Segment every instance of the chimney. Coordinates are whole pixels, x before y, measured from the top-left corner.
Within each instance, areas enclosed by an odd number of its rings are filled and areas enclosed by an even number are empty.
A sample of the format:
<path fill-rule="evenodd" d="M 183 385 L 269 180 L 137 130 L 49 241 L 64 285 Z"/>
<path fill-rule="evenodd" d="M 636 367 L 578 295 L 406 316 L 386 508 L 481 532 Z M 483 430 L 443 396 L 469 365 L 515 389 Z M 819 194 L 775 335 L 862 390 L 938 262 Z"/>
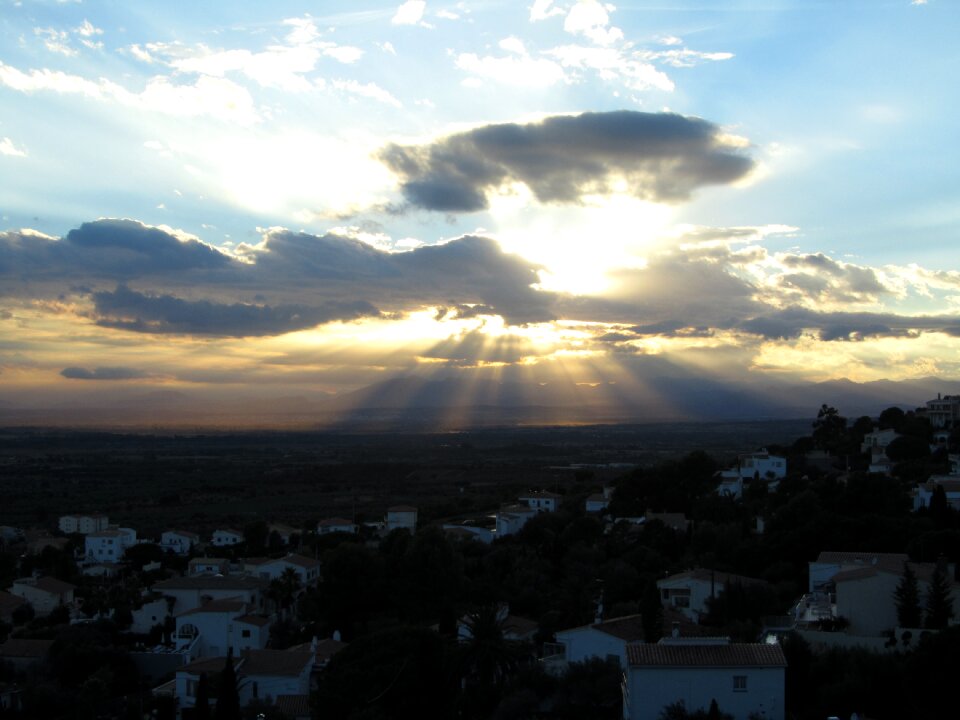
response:
<path fill-rule="evenodd" d="M 671 636 L 675 639 L 680 637 L 680 623 L 677 621 L 672 621 L 672 627 Z"/>

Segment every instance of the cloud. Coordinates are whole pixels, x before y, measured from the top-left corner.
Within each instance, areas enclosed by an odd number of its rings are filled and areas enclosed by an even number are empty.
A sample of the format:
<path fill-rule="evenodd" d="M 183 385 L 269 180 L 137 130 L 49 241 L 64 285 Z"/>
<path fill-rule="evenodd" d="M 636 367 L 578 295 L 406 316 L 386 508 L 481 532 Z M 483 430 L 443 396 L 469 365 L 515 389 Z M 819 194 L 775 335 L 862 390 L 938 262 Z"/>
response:
<path fill-rule="evenodd" d="M 132 368 L 122 367 L 98 367 L 91 369 L 80 367 L 67 367 L 61 371 L 60 375 L 65 378 L 69 379 L 88 380 L 105 380 L 110 381 L 121 380 L 142 379 L 150 376 L 146 373 Z"/>
<path fill-rule="evenodd" d="M 640 56 L 647 60 L 657 61 L 675 68 L 687 68 L 694 67 L 702 62 L 721 61 L 732 59 L 735 54 L 728 52 L 705 52 L 685 48 L 659 51 L 641 51 Z"/>
<path fill-rule="evenodd" d="M 382 103 L 398 108 L 402 107 L 402 103 L 397 98 L 387 91 L 372 82 L 363 84 L 353 80 L 334 80 L 331 85 L 336 89 L 350 94 L 375 100 Z"/>
<path fill-rule="evenodd" d="M 510 334 L 493 337 L 484 333 L 482 329 L 473 329 L 448 338 L 437 343 L 422 353 L 421 357 L 436 359 L 445 359 L 456 365 L 475 365 L 479 363 L 515 363 L 526 357 L 538 354 L 538 349 L 526 338 Z"/>
<path fill-rule="evenodd" d="M 568 13 L 564 23 L 564 30 L 572 34 L 581 35 L 600 45 L 608 45 L 623 39 L 623 32 L 618 28 L 609 26 L 609 11 L 614 9 L 613 5 L 602 4 L 596 0 L 579 0 Z"/>
<path fill-rule="evenodd" d="M 473 212 L 488 207 L 487 194 L 513 182 L 524 183 L 542 203 L 579 203 L 585 194 L 611 194 L 620 182 L 633 197 L 661 202 L 680 202 L 703 185 L 731 183 L 745 176 L 754 165 L 739 144 L 726 137 L 716 125 L 701 119 L 672 113 L 613 112 L 551 117 L 538 123 L 490 125 L 437 140 L 428 146 L 390 145 L 380 153 L 380 159 L 400 177 L 402 193 L 412 206 L 444 212 Z"/>
<path fill-rule="evenodd" d="M 501 57 L 489 56 L 481 57 L 472 53 L 463 53 L 456 58 L 456 67 L 477 77 L 493 80 L 502 84 L 524 87 L 541 88 L 569 80 L 563 69 L 557 62 L 543 58 L 533 58 L 525 54 L 510 54 Z"/>
<path fill-rule="evenodd" d="M 398 7 L 395 14 L 390 22 L 395 25 L 415 25 L 421 22 L 427 3 L 423 0 L 409 0 Z"/>
<path fill-rule="evenodd" d="M 960 316 L 906 316 L 889 313 L 862 313 L 842 312 L 822 313 L 799 307 L 791 307 L 783 310 L 760 314 L 738 324 L 737 329 L 761 336 L 766 339 L 783 340 L 795 339 L 806 333 L 814 333 L 821 341 L 858 341 L 873 337 L 915 337 L 924 332 L 937 332 L 955 336 L 960 325 Z"/>
<path fill-rule="evenodd" d="M 14 157 L 27 157 L 27 152 L 25 149 L 17 147 L 13 141 L 8 137 L 2 137 L 0 140 L 0 155 L 4 155 Z"/>
<path fill-rule="evenodd" d="M 101 291 L 92 294 L 98 325 L 137 332 L 244 337 L 272 335 L 310 328 L 333 321 L 347 321 L 381 314 L 376 308 L 365 302 L 332 302 L 315 306 L 293 305 L 272 306 L 241 303 L 225 304 L 202 300 L 186 300 L 169 295 L 149 295 L 137 292 L 121 285 L 113 292 Z"/>
<path fill-rule="evenodd" d="M 553 7 L 553 0 L 534 0 L 533 4 L 530 8 L 530 13 L 529 18 L 531 22 L 535 22 L 547 19 L 550 17 L 565 14 L 564 10 L 557 7 Z"/>
<path fill-rule="evenodd" d="M 664 73 L 645 60 L 642 52 L 603 47 L 588 47 L 577 45 L 564 45 L 547 50 L 544 54 L 555 59 L 565 68 L 572 70 L 592 70 L 600 81 L 618 80 L 627 88 L 638 92 L 655 89 L 670 93 L 676 88 L 672 80 Z"/>

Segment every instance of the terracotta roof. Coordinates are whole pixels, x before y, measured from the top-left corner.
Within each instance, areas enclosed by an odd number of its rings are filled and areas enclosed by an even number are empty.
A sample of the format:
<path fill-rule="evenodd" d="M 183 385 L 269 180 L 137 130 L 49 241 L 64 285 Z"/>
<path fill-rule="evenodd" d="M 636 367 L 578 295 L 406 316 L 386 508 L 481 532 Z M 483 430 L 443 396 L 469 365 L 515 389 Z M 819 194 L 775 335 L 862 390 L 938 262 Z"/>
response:
<path fill-rule="evenodd" d="M 317 559 L 297 554 L 292 554 L 280 559 L 285 562 L 305 568 L 310 568 L 318 566 L 322 563 Z"/>
<path fill-rule="evenodd" d="M 270 620 L 264 616 L 249 614 L 234 619 L 240 623 L 262 627 L 270 624 Z"/>
<path fill-rule="evenodd" d="M 626 646 L 629 665 L 640 667 L 786 667 L 787 663 L 782 648 L 775 644 L 690 645 L 683 644 L 675 645 L 639 643 Z"/>
<path fill-rule="evenodd" d="M 859 564 L 877 564 L 881 562 L 897 561 L 901 564 L 909 559 L 908 555 L 901 553 L 880 553 L 856 551 L 843 551 L 839 552 L 825 551 L 820 553 L 815 562 L 822 563 Z"/>
<path fill-rule="evenodd" d="M 296 676 L 300 674 L 306 666 L 311 666 L 314 661 L 314 654 L 308 651 L 268 650 L 247 650 L 243 652 L 244 663 L 242 669 L 243 674 L 247 676 L 256 675 Z"/>
<path fill-rule="evenodd" d="M 212 674 L 218 673 L 224 669 L 226 664 L 226 657 L 224 656 L 209 658 L 202 658 L 188 664 L 179 668 L 177 672 L 184 672 L 189 674 L 198 676 L 203 673 Z M 234 657 L 233 662 L 235 668 L 241 663 L 241 659 Z"/>
<path fill-rule="evenodd" d="M 310 704 L 308 695 L 278 695 L 275 701 L 275 705 L 277 709 L 284 717 L 295 718 L 307 718 L 311 717 Z"/>
<path fill-rule="evenodd" d="M 643 630 L 640 614 L 634 614 L 608 620 L 592 625 L 593 628 L 604 633 L 630 642 L 643 640 Z"/>
<path fill-rule="evenodd" d="M 590 495 L 585 499 L 589 502 L 605 502 L 609 499 L 602 493 L 595 493 Z"/>
<path fill-rule="evenodd" d="M 539 629 L 539 625 L 536 621 L 518 616 L 512 615 L 508 615 L 502 624 L 502 629 L 504 633 L 520 637 L 528 636 L 534 633 Z"/>
<path fill-rule="evenodd" d="M 0 645 L 0 657 L 9 658 L 26 658 L 41 659 L 45 657 L 54 643 L 53 640 L 18 638 L 10 638 Z"/>
<path fill-rule="evenodd" d="M 192 589 L 199 590 L 242 590 L 263 589 L 267 583 L 262 579 L 245 576 L 200 575 L 196 576 L 173 578 L 156 583 L 152 588 L 159 591 L 168 590 L 188 590 Z"/>
<path fill-rule="evenodd" d="M 709 582 L 713 581 L 725 585 L 731 584 L 752 585 L 757 585 L 766 584 L 765 580 L 702 568 L 697 568 L 692 570 L 670 576 L 659 581 L 657 583 L 691 579 Z"/>
<path fill-rule="evenodd" d="M 398 505 L 387 508 L 387 512 L 417 512 L 417 508 L 412 506 L 404 505 Z"/>
<path fill-rule="evenodd" d="M 174 534 L 194 539 L 199 539 L 199 535 L 191 531 L 179 530 L 173 529 L 175 530 L 168 530 L 163 532 L 166 533 Z"/>
<path fill-rule="evenodd" d="M 0 591 L 0 616 L 8 615 L 23 605 L 27 603 L 25 599 L 19 596 L 4 591 Z"/>
<path fill-rule="evenodd" d="M 526 498 L 537 498 L 560 499 L 564 496 L 547 491 L 533 491 L 526 493 L 517 496 L 521 499 Z"/>
<path fill-rule="evenodd" d="M 37 579 L 27 578 L 16 580 L 14 584 L 22 584 L 53 594 L 60 595 L 75 590 L 76 586 L 49 576 L 45 576 Z"/>
<path fill-rule="evenodd" d="M 317 642 L 315 653 L 317 662 L 323 662 L 327 661 L 335 655 L 339 651 L 347 647 L 347 643 L 331 638 L 325 638 Z"/>
<path fill-rule="evenodd" d="M 233 598 L 227 599 L 219 599 L 213 600 L 199 607 L 181 613 L 178 617 L 200 614 L 211 613 L 235 613 L 246 612 L 247 603 L 239 599 Z"/>
<path fill-rule="evenodd" d="M 347 526 L 352 526 L 354 523 L 350 520 L 337 517 L 335 518 L 329 518 L 322 520 L 317 523 L 317 527 Z"/>

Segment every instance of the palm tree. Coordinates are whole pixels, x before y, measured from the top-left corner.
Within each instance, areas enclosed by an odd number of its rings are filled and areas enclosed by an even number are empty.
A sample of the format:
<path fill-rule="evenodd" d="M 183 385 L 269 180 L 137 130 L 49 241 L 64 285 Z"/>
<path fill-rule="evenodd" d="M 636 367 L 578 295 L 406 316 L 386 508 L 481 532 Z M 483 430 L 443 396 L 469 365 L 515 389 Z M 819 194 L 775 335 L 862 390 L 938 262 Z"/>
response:
<path fill-rule="evenodd" d="M 277 604 L 281 611 L 281 615 L 286 615 L 286 613 L 294 604 L 301 587 L 301 582 L 300 577 L 295 569 L 287 567 L 279 577 L 270 582 L 269 593 L 271 597 Z"/>
<path fill-rule="evenodd" d="M 463 684 L 476 683 L 484 693 L 494 690 L 499 690 L 512 673 L 518 668 L 523 654 L 522 644 L 507 639 L 504 635 L 504 625 L 505 615 L 498 604 L 488 604 L 480 607 L 468 614 L 464 622 L 469 635 L 460 647 L 460 668 Z"/>

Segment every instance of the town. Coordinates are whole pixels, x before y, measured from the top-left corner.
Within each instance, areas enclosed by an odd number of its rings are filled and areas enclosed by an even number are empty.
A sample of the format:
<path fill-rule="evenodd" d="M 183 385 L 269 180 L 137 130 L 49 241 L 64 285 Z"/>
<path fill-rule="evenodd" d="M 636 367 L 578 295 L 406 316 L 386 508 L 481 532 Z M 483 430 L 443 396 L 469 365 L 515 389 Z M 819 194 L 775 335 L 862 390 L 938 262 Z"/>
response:
<path fill-rule="evenodd" d="M 0 516 L 0 717 L 47 718 L 585 718 L 644 720 L 691 718 L 879 718 L 937 716 L 948 700 L 960 642 L 960 396 L 943 396 L 911 409 L 890 406 L 875 417 L 848 418 L 826 403 L 793 428 L 806 434 L 763 438 L 763 424 L 738 439 L 639 458 L 630 431 L 540 429 L 533 444 L 422 438 L 412 451 L 387 437 L 351 450 L 338 445 L 310 449 L 309 437 L 276 452 L 268 441 L 238 458 L 217 454 L 230 438 L 140 438 L 127 453 L 110 433 L 81 438 L 98 449 L 85 454 L 65 435 L 13 433 L 0 446 L 6 504 Z M 317 486 L 325 490 L 309 508 L 296 492 Z M 606 434 L 585 453 L 571 438 Z"/>

